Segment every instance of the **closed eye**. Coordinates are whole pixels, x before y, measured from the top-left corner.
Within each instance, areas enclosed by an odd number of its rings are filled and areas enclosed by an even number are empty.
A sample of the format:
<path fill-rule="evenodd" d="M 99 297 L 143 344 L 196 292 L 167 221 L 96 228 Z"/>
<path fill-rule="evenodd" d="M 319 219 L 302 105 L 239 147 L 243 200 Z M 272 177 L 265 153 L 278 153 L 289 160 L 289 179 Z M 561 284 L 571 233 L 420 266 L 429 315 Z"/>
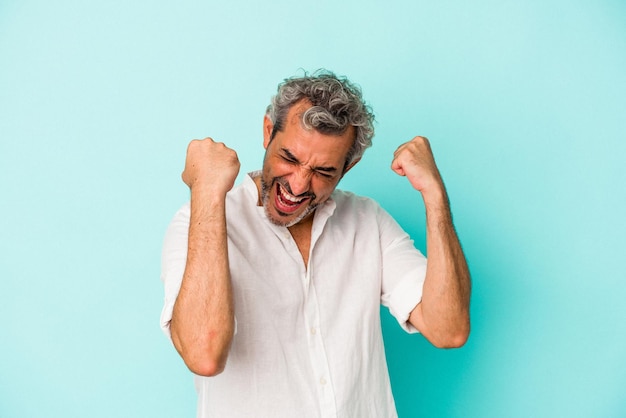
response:
<path fill-rule="evenodd" d="M 283 160 L 289 163 L 294 164 L 298 164 L 299 162 L 295 156 L 288 150 L 286 148 L 282 148 L 282 154 L 280 155 Z"/>
<path fill-rule="evenodd" d="M 332 179 L 333 177 L 333 175 L 320 171 L 316 171 L 316 175 L 317 174 L 327 179 Z"/>

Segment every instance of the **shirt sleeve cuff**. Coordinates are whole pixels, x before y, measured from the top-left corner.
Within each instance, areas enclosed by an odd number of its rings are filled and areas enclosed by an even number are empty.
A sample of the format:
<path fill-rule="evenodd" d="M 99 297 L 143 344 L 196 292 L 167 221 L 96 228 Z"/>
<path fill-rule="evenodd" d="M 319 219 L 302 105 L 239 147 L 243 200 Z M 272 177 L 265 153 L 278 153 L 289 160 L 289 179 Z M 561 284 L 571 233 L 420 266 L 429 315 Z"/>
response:
<path fill-rule="evenodd" d="M 413 325 L 408 322 L 410 314 L 421 300 L 422 296 L 422 283 L 414 280 L 407 279 L 399 283 L 394 289 L 389 297 L 388 303 L 384 303 L 389 307 L 391 313 L 396 319 L 401 327 L 408 333 L 417 333 L 419 332 Z"/>
<path fill-rule="evenodd" d="M 162 330 L 167 337 L 171 340 L 170 324 L 172 316 L 174 304 L 173 302 L 169 302 L 166 300 L 163 307 L 160 319 L 160 325 Z"/>

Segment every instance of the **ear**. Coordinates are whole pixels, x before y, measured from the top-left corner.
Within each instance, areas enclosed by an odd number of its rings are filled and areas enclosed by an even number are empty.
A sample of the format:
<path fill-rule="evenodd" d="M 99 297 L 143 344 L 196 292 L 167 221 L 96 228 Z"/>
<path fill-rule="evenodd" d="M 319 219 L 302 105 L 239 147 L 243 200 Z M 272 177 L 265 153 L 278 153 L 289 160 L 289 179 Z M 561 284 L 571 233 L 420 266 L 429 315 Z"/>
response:
<path fill-rule="evenodd" d="M 348 165 L 342 175 L 342 176 L 344 175 L 353 167 L 359 162 L 361 158 L 359 158 L 355 160 Z"/>
<path fill-rule="evenodd" d="M 273 124 L 269 117 L 265 115 L 263 123 L 263 135 L 264 141 L 263 145 L 266 150 L 271 140 L 271 136 L 273 128 Z"/>

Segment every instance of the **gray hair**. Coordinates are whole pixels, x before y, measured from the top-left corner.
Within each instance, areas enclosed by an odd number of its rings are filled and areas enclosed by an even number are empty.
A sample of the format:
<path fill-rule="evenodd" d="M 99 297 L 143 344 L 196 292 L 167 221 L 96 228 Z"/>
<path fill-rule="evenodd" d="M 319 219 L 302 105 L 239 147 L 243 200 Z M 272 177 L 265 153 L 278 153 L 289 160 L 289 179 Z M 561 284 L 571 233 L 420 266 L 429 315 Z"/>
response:
<path fill-rule="evenodd" d="M 360 88 L 343 77 L 339 77 L 330 71 L 320 70 L 310 75 L 305 73 L 303 77 L 294 77 L 286 79 L 278 86 L 278 90 L 267 109 L 267 115 L 273 123 L 273 129 L 270 140 L 274 138 L 275 134 L 283 129 L 286 117 L 292 106 L 302 100 L 307 100 L 313 105 L 303 113 L 301 119 L 305 129 L 314 129 L 322 134 L 333 135 L 341 135 L 352 125 L 355 129 L 355 137 L 352 145 L 348 152 L 344 169 L 351 163 L 361 158 L 366 148 L 371 146 L 374 133 L 374 115 L 370 107 L 363 100 Z"/>

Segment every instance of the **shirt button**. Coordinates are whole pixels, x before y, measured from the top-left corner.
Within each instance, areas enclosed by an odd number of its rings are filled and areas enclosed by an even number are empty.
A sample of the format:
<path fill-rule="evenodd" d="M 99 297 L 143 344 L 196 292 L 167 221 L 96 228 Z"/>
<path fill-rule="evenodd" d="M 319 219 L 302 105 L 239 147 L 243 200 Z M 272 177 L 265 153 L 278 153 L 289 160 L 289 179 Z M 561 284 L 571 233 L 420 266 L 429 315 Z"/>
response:
<path fill-rule="evenodd" d="M 321 378 L 320 380 L 320 384 L 323 385 L 325 385 L 327 383 L 325 379 L 326 378 Z"/>
<path fill-rule="evenodd" d="M 314 335 L 316 334 L 316 328 L 312 327 L 310 330 L 311 334 Z"/>

